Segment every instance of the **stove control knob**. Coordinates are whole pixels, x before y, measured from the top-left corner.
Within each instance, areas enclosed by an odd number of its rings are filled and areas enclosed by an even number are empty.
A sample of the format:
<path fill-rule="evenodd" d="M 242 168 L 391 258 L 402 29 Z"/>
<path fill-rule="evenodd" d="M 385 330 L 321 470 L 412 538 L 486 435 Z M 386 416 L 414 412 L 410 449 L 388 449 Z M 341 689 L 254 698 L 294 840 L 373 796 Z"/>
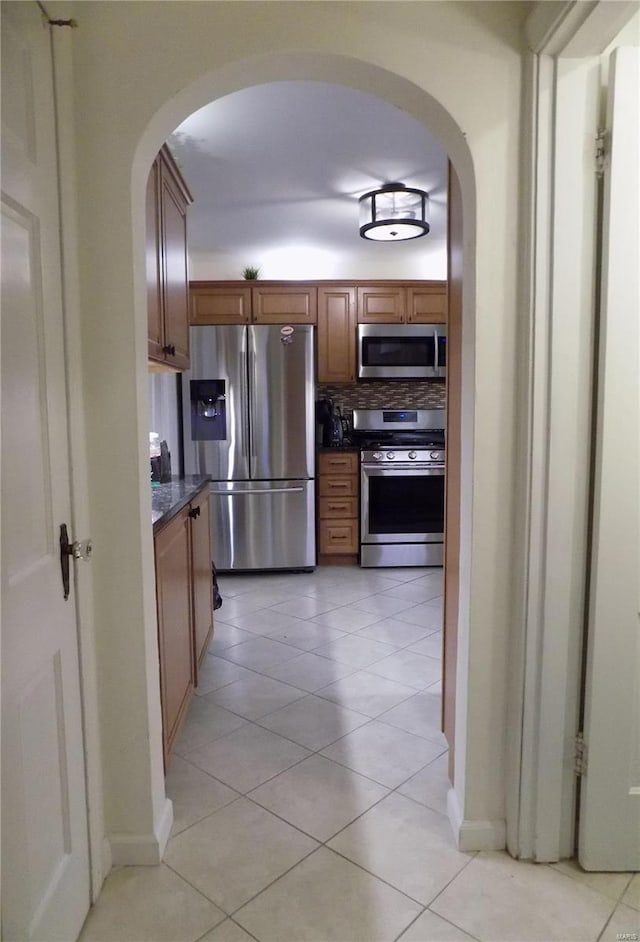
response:
<path fill-rule="evenodd" d="M 386 457 L 389 460 L 394 460 L 396 456 L 395 457 L 395 453 L 390 451 L 391 452 L 387 452 Z"/>
<path fill-rule="evenodd" d="M 409 459 L 414 460 L 417 458 L 417 453 L 414 451 L 410 451 L 408 454 Z"/>
<path fill-rule="evenodd" d="M 381 452 L 374 452 L 372 456 L 374 460 L 378 461 L 382 460 L 384 456 Z"/>
<path fill-rule="evenodd" d="M 430 454 L 430 458 L 434 460 L 439 460 L 441 457 L 440 453 L 436 451 L 431 451 Z"/>

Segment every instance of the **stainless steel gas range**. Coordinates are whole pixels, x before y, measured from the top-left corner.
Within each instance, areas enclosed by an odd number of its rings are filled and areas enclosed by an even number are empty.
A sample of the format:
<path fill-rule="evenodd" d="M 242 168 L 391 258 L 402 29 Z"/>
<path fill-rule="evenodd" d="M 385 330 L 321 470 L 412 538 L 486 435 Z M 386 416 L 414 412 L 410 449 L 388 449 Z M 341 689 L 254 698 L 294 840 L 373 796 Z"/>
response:
<path fill-rule="evenodd" d="M 353 410 L 353 440 L 361 447 L 361 563 L 362 567 L 443 566 L 445 454 L 445 410 L 389 409 L 385 410 Z"/>

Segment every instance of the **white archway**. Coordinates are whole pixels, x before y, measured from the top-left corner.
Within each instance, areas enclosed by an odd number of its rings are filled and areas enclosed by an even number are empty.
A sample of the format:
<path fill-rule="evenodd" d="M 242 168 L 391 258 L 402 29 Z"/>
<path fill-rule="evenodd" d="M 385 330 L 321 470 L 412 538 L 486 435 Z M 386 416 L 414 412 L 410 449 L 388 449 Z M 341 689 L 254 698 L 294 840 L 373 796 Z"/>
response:
<path fill-rule="evenodd" d="M 157 111 L 140 138 L 134 156 L 131 177 L 133 216 L 134 274 L 136 290 L 136 320 L 146 325 L 145 238 L 145 219 L 144 202 L 148 172 L 158 150 L 174 129 L 188 116 L 213 100 L 251 86 L 277 81 L 313 80 L 343 85 L 367 92 L 402 109 L 438 137 L 457 173 L 461 188 L 464 218 L 463 360 L 461 399 L 462 406 L 461 547 L 470 546 L 472 505 L 475 258 L 476 191 L 472 158 L 464 134 L 445 108 L 422 88 L 391 72 L 361 60 L 335 55 L 280 53 L 236 62 L 206 74 L 178 93 Z M 462 817 L 459 810 L 464 805 L 466 754 L 466 713 L 468 654 L 468 621 L 471 562 L 469 552 L 463 552 L 460 565 L 458 646 L 461 654 L 457 671 L 456 737 L 455 752 L 457 797 L 450 801 L 452 824 L 457 835 Z M 146 415 L 138 415 L 140 427 L 145 427 Z M 140 362 L 137 367 L 142 371 L 146 365 Z"/>

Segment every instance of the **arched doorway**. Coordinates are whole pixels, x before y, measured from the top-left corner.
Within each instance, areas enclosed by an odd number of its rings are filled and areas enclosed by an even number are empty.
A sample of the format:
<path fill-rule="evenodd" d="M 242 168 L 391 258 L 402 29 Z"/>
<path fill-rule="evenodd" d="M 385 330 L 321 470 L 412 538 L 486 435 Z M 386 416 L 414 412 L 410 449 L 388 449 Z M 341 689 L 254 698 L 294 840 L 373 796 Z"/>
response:
<path fill-rule="evenodd" d="M 160 108 L 141 137 L 133 161 L 132 182 L 135 279 L 139 287 L 144 281 L 144 218 L 143 199 L 149 167 L 159 147 L 182 120 L 212 100 L 251 86 L 281 80 L 313 80 L 342 84 L 371 93 L 401 108 L 436 134 L 449 155 L 457 186 L 453 191 L 456 202 L 455 227 L 449 238 L 456 239 L 456 271 L 458 282 L 452 315 L 457 321 L 455 334 L 457 349 L 450 350 L 450 359 L 457 360 L 455 406 L 451 411 L 459 425 L 458 442 L 465 450 L 465 472 L 455 474 L 456 497 L 448 499 L 459 506 L 461 490 L 466 489 L 465 511 L 455 522 L 457 534 L 464 541 L 471 528 L 472 433 L 471 418 L 473 363 L 468 353 L 473 349 L 473 303 L 475 279 L 474 253 L 475 233 L 475 182 L 469 149 L 463 134 L 446 110 L 428 93 L 396 75 L 362 61 L 338 56 L 285 54 L 262 57 L 237 63 L 202 77 Z M 450 617 L 457 630 L 458 611 L 467 612 L 471 572 L 457 561 L 452 567 L 448 588 Z M 458 689 L 458 706 L 450 695 L 446 720 L 449 737 L 453 737 L 456 710 L 466 713 L 466 677 L 460 673 L 456 681 L 456 651 L 450 647 L 444 668 L 449 674 L 449 691 Z M 460 796 L 465 793 L 464 733 L 455 746 L 460 755 L 456 785 Z M 457 831 L 461 816 L 456 809 L 463 804 L 461 798 L 452 802 L 452 824 Z M 136 321 L 146 324 L 146 308 L 140 304 L 136 308 Z M 456 642 L 465 649 L 468 641 L 463 630 Z M 463 371 L 462 358 L 463 332 L 467 355 Z M 464 253 L 462 242 L 462 213 L 465 221 Z M 145 428 L 145 417 L 139 415 L 140 426 Z M 143 291 L 137 290 L 137 298 L 144 297 Z M 456 461 L 461 460 L 458 447 Z M 465 399 L 466 409 L 460 406 Z"/>

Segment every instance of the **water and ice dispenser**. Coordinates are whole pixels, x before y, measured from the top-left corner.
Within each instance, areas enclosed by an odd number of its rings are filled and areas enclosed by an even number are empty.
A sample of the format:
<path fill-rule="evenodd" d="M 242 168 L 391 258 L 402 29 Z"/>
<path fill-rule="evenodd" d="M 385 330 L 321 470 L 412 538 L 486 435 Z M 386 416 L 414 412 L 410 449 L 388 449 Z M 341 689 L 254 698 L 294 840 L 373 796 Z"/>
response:
<path fill-rule="evenodd" d="M 218 441 L 225 440 L 227 436 L 226 396 L 225 387 L 225 380 L 190 380 L 191 417 L 191 438 L 195 441 Z"/>

